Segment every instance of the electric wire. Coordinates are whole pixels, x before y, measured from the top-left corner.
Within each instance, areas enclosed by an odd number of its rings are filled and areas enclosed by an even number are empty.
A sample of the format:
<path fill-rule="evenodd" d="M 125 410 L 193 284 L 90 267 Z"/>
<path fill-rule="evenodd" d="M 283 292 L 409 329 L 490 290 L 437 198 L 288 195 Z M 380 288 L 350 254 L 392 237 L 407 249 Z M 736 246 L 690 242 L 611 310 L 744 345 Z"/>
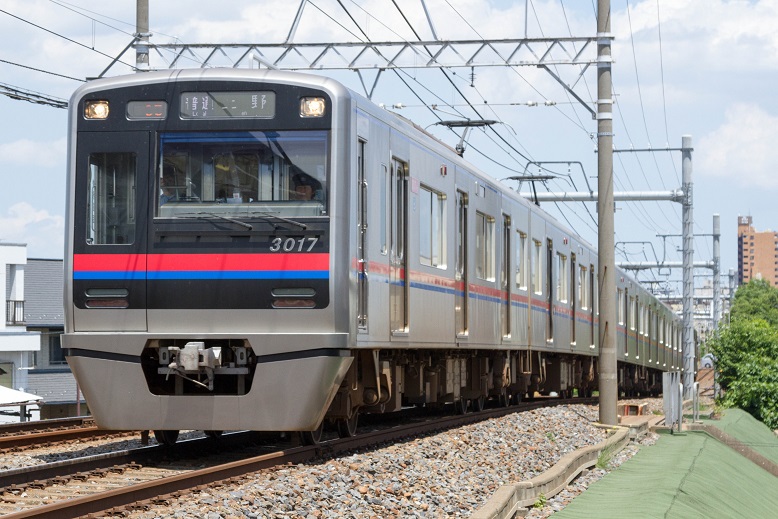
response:
<path fill-rule="evenodd" d="M 631 17 L 631 8 L 629 0 L 626 0 L 626 11 L 629 31 L 630 33 L 630 44 L 632 52 L 635 76 L 639 102 L 644 128 L 646 132 L 646 137 L 650 144 L 649 132 L 645 109 L 643 100 L 641 84 L 638 68 L 638 63 L 635 46 Z M 651 155 L 655 165 L 660 183 L 663 189 L 667 189 L 664 180 L 661 167 L 658 164 L 656 155 L 653 151 Z M 672 209 L 678 219 L 682 218 L 677 209 L 674 205 Z M 641 171 L 646 181 L 646 183 L 650 185 L 646 176 L 640 160 L 637 161 L 641 164 Z M 661 54 L 661 45 L 660 47 L 660 56 Z"/>
<path fill-rule="evenodd" d="M 667 117 L 667 107 L 665 91 L 664 71 L 663 60 L 663 52 L 661 28 L 661 19 L 659 7 L 659 0 L 656 1 L 657 9 L 657 29 L 659 49 L 659 57 L 660 73 L 662 92 L 662 101 L 664 120 L 666 139 L 669 144 L 669 131 Z M 680 184 L 681 180 L 674 162 L 671 162 L 675 173 L 676 181 Z"/>
<path fill-rule="evenodd" d="M 63 35 L 27 20 L 2 9 L 0 9 L 0 13 L 5 14 L 25 23 L 33 26 L 39 29 L 77 45 L 108 58 L 115 59 L 114 57 L 96 49 L 94 49 L 84 44 Z M 129 67 L 133 70 L 138 70 L 135 66 L 124 62 L 118 59 L 117 61 Z"/>
<path fill-rule="evenodd" d="M 43 73 L 59 77 L 76 81 L 85 82 L 85 80 L 83 79 L 73 77 L 33 67 L 17 63 L 2 59 L 0 59 L 0 62 L 5 63 L 10 65 Z"/>
<path fill-rule="evenodd" d="M 48 95 L 19 88 L 8 84 L 0 83 L 0 95 L 4 95 L 12 99 L 30 102 L 36 104 L 50 106 L 65 109 L 68 107 L 68 103 L 65 99 L 57 98 Z"/>

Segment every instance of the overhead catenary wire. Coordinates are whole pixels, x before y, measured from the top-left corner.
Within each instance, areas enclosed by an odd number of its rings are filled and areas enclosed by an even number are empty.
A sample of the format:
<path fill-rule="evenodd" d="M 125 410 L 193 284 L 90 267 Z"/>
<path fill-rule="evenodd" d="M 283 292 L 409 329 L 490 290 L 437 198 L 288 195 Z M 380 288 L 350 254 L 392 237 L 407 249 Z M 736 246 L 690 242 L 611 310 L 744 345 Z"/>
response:
<path fill-rule="evenodd" d="M 79 78 L 77 78 L 70 76 L 53 72 L 46 70 L 9 61 L 8 60 L 0 59 L 0 62 L 8 64 L 14 66 L 47 74 L 59 77 L 76 81 L 84 82 L 86 80 Z"/>
<path fill-rule="evenodd" d="M 11 85 L 0 83 L 0 95 L 3 95 L 15 100 L 27 101 L 36 104 L 50 106 L 64 109 L 68 107 L 68 102 L 63 99 L 50 96 L 44 94 L 23 89 Z"/>
<path fill-rule="evenodd" d="M 0 12 L 27 24 L 77 45 L 103 56 L 111 59 L 115 59 L 114 57 L 101 51 L 94 49 L 89 46 L 49 29 L 4 10 L 0 8 Z M 116 60 L 134 70 L 137 70 L 135 66 L 119 60 Z"/>
<path fill-rule="evenodd" d="M 524 147 L 522 142 L 509 132 L 509 135 L 506 139 L 505 133 L 499 126 L 482 132 L 487 136 L 488 139 L 490 134 L 493 136 L 489 139 L 499 149 L 510 156 L 512 160 L 516 160 L 520 165 L 522 160 L 530 161 L 532 157 L 530 152 Z M 453 84 L 457 79 L 464 80 L 464 76 L 457 76 L 449 71 L 443 71 L 446 78 L 450 81 L 457 91 L 467 103 L 464 105 L 459 105 L 468 107 L 480 116 L 480 113 L 494 114 L 498 117 L 495 118 L 502 120 L 494 109 L 494 107 L 503 105 L 500 103 L 484 103 L 484 107 L 470 101 L 467 94 L 460 88 Z M 560 107 L 555 105 L 555 110 L 557 110 L 567 118 L 576 126 L 587 132 L 587 135 L 591 135 L 590 131 L 586 130 L 582 122 L 578 112 L 574 110 L 574 112 L 571 117 L 568 110 L 560 110 Z M 483 152 L 470 144 L 472 150 L 498 166 L 504 168 L 508 171 L 518 171 L 503 163 L 497 159 L 491 154 L 487 152 Z M 421 95 L 408 83 L 409 91 L 423 104 L 429 109 L 429 103 L 424 102 Z M 446 2 L 465 22 L 470 29 L 477 33 L 476 29 L 471 25 L 469 21 L 464 17 L 446 0 Z M 340 23 L 331 16 L 327 15 L 334 23 L 338 23 L 342 29 L 353 35 L 355 33 L 351 31 L 342 23 Z M 559 0 L 562 5 L 562 9 L 568 28 L 568 32 L 570 32 L 570 26 L 563 0 Z M 406 83 L 406 79 L 411 77 L 410 75 L 404 72 L 400 73 L 395 72 L 400 80 Z M 61 0 L 49 0 L 54 4 L 62 6 L 69 9 L 68 3 Z M 526 83 L 534 88 L 538 91 L 535 87 L 514 68 L 512 68 L 513 71 Z M 458 108 L 457 103 L 452 103 L 440 103 L 453 108 Z M 534 15 L 537 21 L 538 17 L 538 13 L 535 9 L 535 5 L 532 5 Z M 325 14 L 323 10 L 312 2 L 310 2 L 317 10 Z M 109 24 L 104 24 L 107 26 L 120 31 L 122 30 Z M 401 13 L 406 22 L 410 24 L 408 17 Z M 483 96 L 477 87 L 475 90 L 483 99 Z M 569 102 L 564 104 L 576 105 L 576 103 L 567 101 Z M 434 117 L 439 120 L 440 118 L 436 113 Z M 371 17 L 374 19 L 380 23 L 379 19 L 375 17 Z M 355 21 L 352 16 L 352 21 L 358 26 Z M 513 149 L 514 155 L 511 155 L 511 149 Z M 398 3 L 393 0 L 393 2 L 396 6 Z M 419 83 L 414 76 L 413 80 Z M 358 7 L 364 11 L 363 7 L 357 6 Z M 87 10 L 84 9 L 84 12 L 92 12 Z M 665 119 L 667 118 L 667 114 L 665 112 Z M 341 0 L 338 0 L 338 3 L 342 3 Z M 103 16 L 96 13 L 94 13 L 98 16 Z M 108 17 L 104 17 L 103 18 L 108 19 Z M 126 23 L 124 22 L 118 21 L 121 23 Z M 452 132 L 456 133 L 453 129 Z M 594 11 L 594 5 L 592 5 Z M 78 9 L 82 9 L 75 6 Z M 427 94 L 421 94 L 425 96 Z M 661 211 L 664 215 L 664 211 Z M 90 17 L 88 18 L 95 19 Z"/>

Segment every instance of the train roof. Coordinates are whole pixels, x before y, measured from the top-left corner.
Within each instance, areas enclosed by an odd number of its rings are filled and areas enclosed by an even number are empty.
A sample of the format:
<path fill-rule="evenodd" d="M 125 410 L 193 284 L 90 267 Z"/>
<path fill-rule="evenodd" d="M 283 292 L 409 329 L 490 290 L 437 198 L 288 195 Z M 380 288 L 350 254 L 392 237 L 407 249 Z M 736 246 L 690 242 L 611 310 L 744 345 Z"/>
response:
<path fill-rule="evenodd" d="M 199 68 L 195 69 L 169 69 L 91 80 L 77 89 L 70 98 L 73 107 L 83 95 L 95 91 L 149 83 L 161 83 L 173 81 L 221 80 L 228 81 L 240 80 L 247 81 L 267 82 L 279 81 L 293 85 L 306 86 L 326 90 L 337 96 L 357 99 L 362 107 L 368 107 L 373 114 L 385 120 L 391 120 L 394 124 L 418 135 L 418 141 L 444 156 L 481 180 L 486 184 L 503 195 L 529 207 L 532 211 L 542 214 L 546 221 L 572 236 L 580 243 L 590 249 L 596 257 L 597 248 L 540 207 L 535 205 L 512 189 L 500 183 L 499 179 L 487 174 L 459 155 L 453 147 L 408 118 L 380 106 L 334 79 L 322 75 L 267 69 Z M 616 268 L 620 274 L 639 284 L 634 277 L 621 269 Z"/>

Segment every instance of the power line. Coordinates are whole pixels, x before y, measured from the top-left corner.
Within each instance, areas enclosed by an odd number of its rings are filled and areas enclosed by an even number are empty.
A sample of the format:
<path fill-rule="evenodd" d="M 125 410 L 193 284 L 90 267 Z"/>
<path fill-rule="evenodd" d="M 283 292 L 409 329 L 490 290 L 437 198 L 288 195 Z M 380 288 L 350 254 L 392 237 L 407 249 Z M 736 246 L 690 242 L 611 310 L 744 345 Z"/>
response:
<path fill-rule="evenodd" d="M 0 62 L 19 67 L 39 72 L 55 76 L 73 80 L 83 82 L 86 80 L 82 79 L 73 77 L 33 67 L 1 59 L 0 58 Z"/>
<path fill-rule="evenodd" d="M 65 109 L 69 106 L 66 100 L 59 98 L 55 98 L 47 95 L 26 90 L 6 84 L 0 83 L 0 95 L 4 95 L 12 99 L 30 102 L 36 104 L 45 105 Z"/>
<path fill-rule="evenodd" d="M 55 0 L 48 0 L 52 3 L 90 20 L 115 30 L 131 37 L 134 37 L 134 32 L 128 32 L 124 30 L 106 23 L 92 16 L 87 15 L 77 10 L 76 6 Z M 113 19 L 95 12 L 81 8 L 77 8 L 83 10 L 83 11 L 107 18 L 129 26 L 134 27 L 134 24 L 130 24 L 121 20 Z"/>
<path fill-rule="evenodd" d="M 0 12 L 25 23 L 63 39 L 113 60 L 115 59 L 114 57 L 98 50 L 92 48 L 84 44 L 51 30 L 8 12 L 4 10 L 0 9 Z M 135 66 L 124 62 L 120 60 L 115 60 L 132 68 L 134 70 L 138 70 Z"/>

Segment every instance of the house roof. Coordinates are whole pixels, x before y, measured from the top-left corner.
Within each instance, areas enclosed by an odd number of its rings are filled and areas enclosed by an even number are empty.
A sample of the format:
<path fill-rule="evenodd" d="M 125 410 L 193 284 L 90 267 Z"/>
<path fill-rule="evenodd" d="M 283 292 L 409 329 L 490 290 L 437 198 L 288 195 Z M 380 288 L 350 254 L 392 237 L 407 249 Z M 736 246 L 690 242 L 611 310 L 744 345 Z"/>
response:
<path fill-rule="evenodd" d="M 28 327 L 44 326 L 49 327 L 64 326 L 63 279 L 63 261 L 59 259 L 28 259 L 25 268 L 24 284 L 25 298 L 25 322 Z"/>
<path fill-rule="evenodd" d="M 12 389 L 4 386 L 0 386 L 0 406 L 11 406 L 33 404 L 41 401 L 43 398 L 37 395 Z"/>
<path fill-rule="evenodd" d="M 71 372 L 64 370 L 58 371 L 32 370 L 28 373 L 26 389 L 42 397 L 46 404 L 65 403 L 76 403 L 77 386 L 75 379 Z M 83 403 L 84 396 L 80 393 L 80 398 Z"/>

